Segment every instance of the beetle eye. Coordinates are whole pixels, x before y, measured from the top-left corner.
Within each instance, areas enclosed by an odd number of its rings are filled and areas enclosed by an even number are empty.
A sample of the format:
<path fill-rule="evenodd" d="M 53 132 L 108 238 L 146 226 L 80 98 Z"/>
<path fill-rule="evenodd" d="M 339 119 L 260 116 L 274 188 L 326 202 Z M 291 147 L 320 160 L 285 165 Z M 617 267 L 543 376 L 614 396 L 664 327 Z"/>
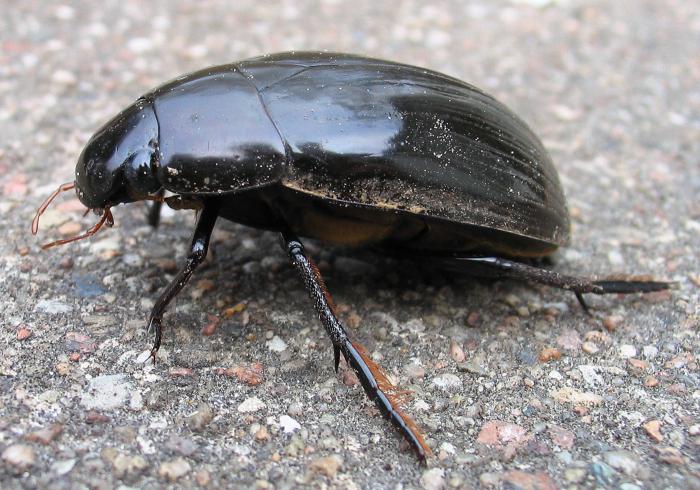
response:
<path fill-rule="evenodd" d="M 153 171 L 152 162 L 152 151 L 148 150 L 144 150 L 131 154 L 125 164 L 125 172 L 127 183 L 129 188 L 139 193 L 148 194 L 156 191 L 162 186 Z"/>

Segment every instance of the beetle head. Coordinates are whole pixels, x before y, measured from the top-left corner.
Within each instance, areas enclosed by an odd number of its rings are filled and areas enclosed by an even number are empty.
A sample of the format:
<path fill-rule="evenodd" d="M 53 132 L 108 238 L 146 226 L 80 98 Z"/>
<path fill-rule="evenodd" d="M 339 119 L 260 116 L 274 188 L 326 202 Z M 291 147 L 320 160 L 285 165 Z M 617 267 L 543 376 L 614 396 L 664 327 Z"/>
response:
<path fill-rule="evenodd" d="M 145 99 L 139 99 L 99 129 L 88 142 L 80 156 L 76 168 L 76 192 L 81 202 L 90 209 L 108 208 L 119 203 L 127 203 L 147 198 L 160 189 L 161 185 L 157 178 L 158 154 L 158 123 L 151 102 Z"/>

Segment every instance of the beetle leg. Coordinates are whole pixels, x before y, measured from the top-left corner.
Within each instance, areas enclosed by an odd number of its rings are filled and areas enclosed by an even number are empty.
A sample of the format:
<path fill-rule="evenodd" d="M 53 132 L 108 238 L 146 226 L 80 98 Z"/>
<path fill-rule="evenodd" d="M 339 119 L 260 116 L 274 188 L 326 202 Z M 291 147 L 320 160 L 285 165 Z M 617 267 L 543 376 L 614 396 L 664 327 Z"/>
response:
<path fill-rule="evenodd" d="M 290 234 L 282 233 L 282 244 L 303 281 L 321 321 L 333 344 L 335 368 L 337 372 L 341 352 L 347 362 L 355 371 L 369 399 L 375 402 L 382 414 L 390 420 L 412 447 L 421 461 L 425 462 L 431 451 L 424 441 L 421 433 L 414 421 L 400 409 L 400 398 L 406 395 L 391 384 L 383 371 L 371 358 L 362 345 L 351 340 L 337 317 L 334 304 L 323 279 L 314 262 L 307 256 L 299 239 Z"/>
<path fill-rule="evenodd" d="M 206 201 L 195 228 L 188 257 L 184 266 L 166 288 L 156 302 L 150 315 L 148 325 L 148 331 L 155 331 L 155 339 L 151 354 L 154 363 L 162 338 L 162 317 L 166 308 L 171 301 L 184 287 L 196 269 L 206 257 L 211 234 L 218 216 L 220 205 L 219 200 Z"/>
<path fill-rule="evenodd" d="M 588 316 L 592 315 L 588 306 L 582 293 L 577 291 L 576 293 L 575 291 L 575 295 L 580 305 L 584 311 Z"/>
<path fill-rule="evenodd" d="M 158 227 L 160 219 L 160 215 L 163 203 L 163 200 L 159 199 L 158 200 L 154 200 L 153 204 L 149 206 L 148 210 L 147 217 L 148 224 L 154 228 Z M 160 189 L 156 194 L 158 197 L 163 198 L 164 194 L 164 189 Z"/>
<path fill-rule="evenodd" d="M 633 277 L 607 280 L 595 280 L 580 277 L 564 275 L 553 271 L 498 257 L 465 257 L 455 256 L 436 259 L 447 265 L 464 264 L 469 264 L 469 269 L 473 272 L 489 272 L 493 275 L 534 282 L 574 292 L 579 302 L 587 313 L 588 308 L 583 298 L 583 293 L 602 294 L 615 294 L 644 293 L 665 290 L 673 286 L 673 283 Z"/>

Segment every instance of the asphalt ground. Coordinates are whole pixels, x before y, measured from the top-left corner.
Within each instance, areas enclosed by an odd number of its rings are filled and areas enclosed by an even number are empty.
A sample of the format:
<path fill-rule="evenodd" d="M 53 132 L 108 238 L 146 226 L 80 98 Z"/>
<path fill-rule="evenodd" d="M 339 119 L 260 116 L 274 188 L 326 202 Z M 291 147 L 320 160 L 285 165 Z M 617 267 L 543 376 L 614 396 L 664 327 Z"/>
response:
<path fill-rule="evenodd" d="M 69 2 L 4 2 L 0 4 L 0 246 L 0 488 L 159 488 L 163 487 L 314 488 L 700 488 L 700 389 L 698 376 L 700 281 L 700 2 L 654 1 L 314 2 Z M 679 283 L 671 293 L 590 298 L 592 316 L 584 315 L 571 293 L 506 281 L 486 281 L 408 267 L 394 260 L 313 243 L 309 245 L 338 304 L 341 318 L 397 383 L 415 392 L 406 409 L 424 430 L 435 457 L 423 468 L 366 398 L 345 366 L 336 377 L 331 347 L 299 281 L 272 234 L 221 221 L 216 229 L 209 259 L 166 315 L 164 344 L 156 366 L 141 362 L 153 341 L 143 327 L 155 299 L 183 261 L 194 222 L 194 213 L 167 211 L 157 232 L 146 226 L 144 205 L 115 207 L 116 226 L 90 239 L 42 252 L 41 243 L 84 230 L 93 223 L 73 197 L 63 197 L 46 215 L 38 238 L 30 234 L 29 225 L 37 207 L 58 184 L 72 179 L 76 157 L 91 134 L 105 121 L 150 88 L 183 73 L 211 65 L 289 49 L 323 49 L 357 53 L 429 67 L 473 83 L 496 96 L 523 117 L 541 137 L 555 160 L 573 217 L 573 245 L 554 256 L 554 270 L 576 274 L 646 273 Z"/>

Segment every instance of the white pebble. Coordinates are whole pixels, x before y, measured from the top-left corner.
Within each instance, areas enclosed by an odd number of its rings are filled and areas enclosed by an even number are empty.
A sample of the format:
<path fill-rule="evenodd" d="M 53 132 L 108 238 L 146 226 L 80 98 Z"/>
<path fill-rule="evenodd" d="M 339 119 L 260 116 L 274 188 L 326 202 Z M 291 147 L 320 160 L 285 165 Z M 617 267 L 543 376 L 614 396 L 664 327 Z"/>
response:
<path fill-rule="evenodd" d="M 648 345 L 643 347 L 643 354 L 646 359 L 651 359 L 655 358 L 658 354 L 658 350 L 655 346 L 651 345 Z"/>
<path fill-rule="evenodd" d="M 266 342 L 268 349 L 274 352 L 282 352 L 287 349 L 287 345 L 283 339 L 278 336 L 274 336 L 270 341 Z"/>
<path fill-rule="evenodd" d="M 626 344 L 624 344 L 620 346 L 620 353 L 621 357 L 626 358 L 636 357 L 637 352 L 636 348 L 632 345 Z"/>
<path fill-rule="evenodd" d="M 420 482 L 423 489 L 428 490 L 440 490 L 445 487 L 444 470 L 440 468 L 434 468 L 424 472 L 420 479 Z"/>
<path fill-rule="evenodd" d="M 51 77 L 52 82 L 62 85 L 69 86 L 74 85 L 77 81 L 76 75 L 67 70 L 59 69 L 54 72 Z"/>
<path fill-rule="evenodd" d="M 292 433 L 297 430 L 301 429 L 301 425 L 293 418 L 287 415 L 281 415 L 280 418 L 280 425 L 282 428 L 284 433 Z"/>
<path fill-rule="evenodd" d="M 459 388 L 462 386 L 462 380 L 457 376 L 450 373 L 446 373 L 441 375 L 434 378 L 432 382 L 437 387 L 447 391 Z"/>
<path fill-rule="evenodd" d="M 240 404 L 237 409 L 241 413 L 249 413 L 258 411 L 266 408 L 266 404 L 257 397 L 252 397 L 247 399 Z"/>

